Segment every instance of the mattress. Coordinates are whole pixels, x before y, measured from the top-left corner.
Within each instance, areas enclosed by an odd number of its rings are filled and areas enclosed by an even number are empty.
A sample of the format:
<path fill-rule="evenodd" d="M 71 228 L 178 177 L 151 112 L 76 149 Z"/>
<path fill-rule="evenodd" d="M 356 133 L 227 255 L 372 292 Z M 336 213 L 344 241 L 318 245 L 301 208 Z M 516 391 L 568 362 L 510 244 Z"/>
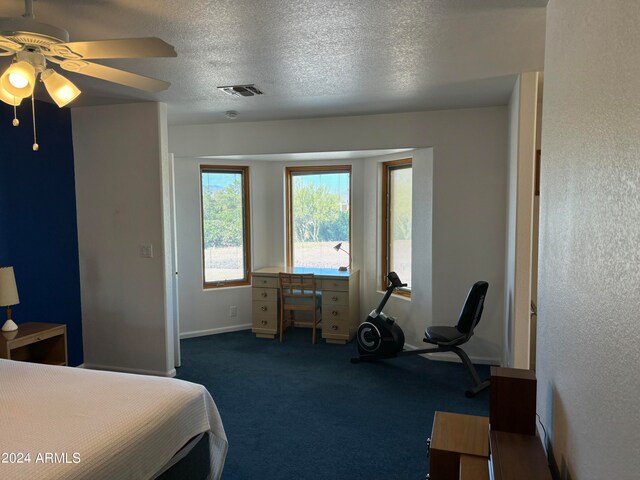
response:
<path fill-rule="evenodd" d="M 228 444 L 221 419 L 212 397 L 203 386 L 175 379 L 34 364 L 0 359 L 0 478 L 40 480 L 71 479 L 141 480 L 154 478 L 191 439 L 206 431 L 209 441 L 211 479 L 220 479 Z"/>

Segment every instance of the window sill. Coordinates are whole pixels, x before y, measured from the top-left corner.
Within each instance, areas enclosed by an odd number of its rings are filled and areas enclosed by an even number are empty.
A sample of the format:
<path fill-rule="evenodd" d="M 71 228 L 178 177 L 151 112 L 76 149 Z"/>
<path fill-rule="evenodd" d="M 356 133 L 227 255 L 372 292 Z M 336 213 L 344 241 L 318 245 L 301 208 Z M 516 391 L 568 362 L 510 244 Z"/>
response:
<path fill-rule="evenodd" d="M 204 292 L 208 292 L 226 290 L 240 288 L 244 288 L 251 287 L 251 283 L 247 282 L 241 283 L 235 283 L 223 285 L 207 285 L 203 286 L 202 291 Z"/>
<path fill-rule="evenodd" d="M 405 301 L 411 301 L 411 295 L 405 295 L 399 294 L 394 292 L 392 295 L 392 298 L 396 298 L 401 299 Z M 386 292 L 382 290 L 377 290 L 377 293 L 384 295 Z"/>

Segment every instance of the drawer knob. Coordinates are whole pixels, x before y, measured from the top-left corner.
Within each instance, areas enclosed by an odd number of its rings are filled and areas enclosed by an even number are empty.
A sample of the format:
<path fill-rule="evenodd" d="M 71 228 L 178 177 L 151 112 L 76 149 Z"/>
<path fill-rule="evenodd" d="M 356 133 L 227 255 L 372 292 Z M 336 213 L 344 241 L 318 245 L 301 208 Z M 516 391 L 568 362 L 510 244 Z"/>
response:
<path fill-rule="evenodd" d="M 331 299 L 332 301 L 336 302 L 338 301 L 338 297 L 336 296 L 332 296 Z"/>
<path fill-rule="evenodd" d="M 266 320 L 262 320 L 261 323 L 261 324 L 266 326 L 268 322 Z"/>
<path fill-rule="evenodd" d="M 331 313 L 334 317 L 337 316 L 338 316 L 338 312 L 334 310 L 334 311 L 331 312 Z"/>
<path fill-rule="evenodd" d="M 269 295 L 265 292 L 262 292 L 261 294 L 262 298 L 265 298 Z"/>
<path fill-rule="evenodd" d="M 37 337 L 37 341 L 41 341 L 43 339 L 41 337 Z"/>
<path fill-rule="evenodd" d="M 266 311 L 268 310 L 267 306 L 262 306 L 261 309 L 262 311 Z"/>
<path fill-rule="evenodd" d="M 338 330 L 338 326 L 334 324 L 331 326 L 331 329 L 335 331 L 336 330 Z"/>
<path fill-rule="evenodd" d="M 262 282 L 263 284 L 267 284 L 268 283 L 266 279 L 265 281 L 263 278 Z"/>

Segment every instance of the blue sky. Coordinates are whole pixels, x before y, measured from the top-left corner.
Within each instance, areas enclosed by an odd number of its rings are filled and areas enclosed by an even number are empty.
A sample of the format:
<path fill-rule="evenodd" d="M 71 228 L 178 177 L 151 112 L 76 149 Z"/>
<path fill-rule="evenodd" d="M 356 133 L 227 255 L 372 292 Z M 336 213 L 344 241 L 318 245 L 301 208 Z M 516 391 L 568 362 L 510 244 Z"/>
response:
<path fill-rule="evenodd" d="M 235 181 L 241 174 L 236 172 L 222 173 L 216 173 L 204 172 L 202 176 L 202 183 L 203 187 L 206 191 L 213 192 L 217 191 L 226 187 Z"/>

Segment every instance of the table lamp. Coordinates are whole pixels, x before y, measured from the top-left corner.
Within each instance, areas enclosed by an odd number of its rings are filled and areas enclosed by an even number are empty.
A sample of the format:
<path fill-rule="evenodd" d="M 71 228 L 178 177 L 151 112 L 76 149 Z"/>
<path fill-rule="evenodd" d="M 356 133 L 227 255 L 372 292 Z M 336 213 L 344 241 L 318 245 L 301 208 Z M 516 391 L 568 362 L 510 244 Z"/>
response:
<path fill-rule="evenodd" d="M 346 266 L 339 267 L 338 271 L 349 271 L 351 268 L 351 257 L 350 253 L 343 248 L 342 247 L 342 242 L 339 243 L 333 247 L 337 252 L 341 250 L 345 252 L 349 257 L 349 263 L 348 267 Z"/>
<path fill-rule="evenodd" d="M 17 330 L 19 328 L 11 318 L 11 306 L 19 303 L 19 299 L 14 274 L 13 267 L 0 267 L 0 306 L 7 306 L 7 319 L 1 330 L 4 332 L 9 332 Z"/>

